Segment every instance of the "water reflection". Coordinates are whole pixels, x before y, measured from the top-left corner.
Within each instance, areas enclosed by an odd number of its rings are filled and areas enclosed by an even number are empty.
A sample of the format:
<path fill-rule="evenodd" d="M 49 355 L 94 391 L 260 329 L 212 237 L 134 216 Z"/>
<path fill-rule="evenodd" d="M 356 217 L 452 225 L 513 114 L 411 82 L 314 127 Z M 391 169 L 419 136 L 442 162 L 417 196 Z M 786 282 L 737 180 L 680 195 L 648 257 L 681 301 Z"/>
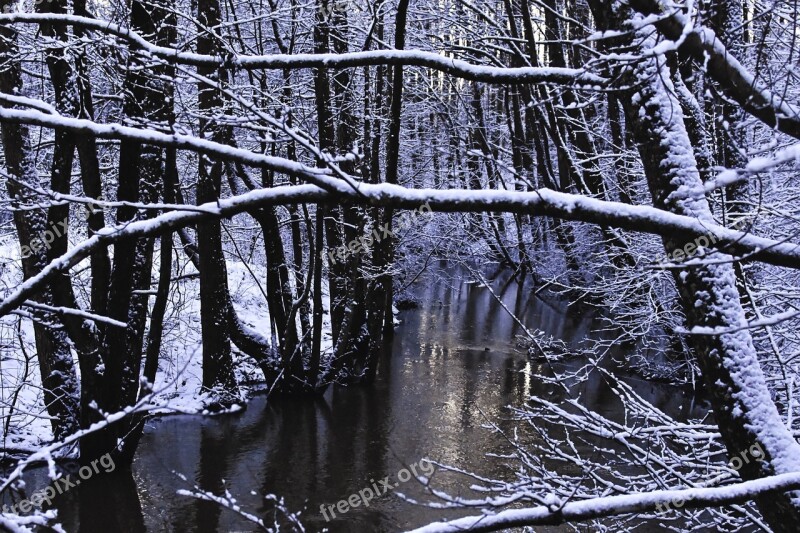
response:
<path fill-rule="evenodd" d="M 197 485 L 218 495 L 229 489 L 241 507 L 271 523 L 275 518 L 274 506 L 262 497 L 264 493 L 284 497 L 287 508 L 302 512 L 301 519 L 311 532 L 323 529 L 352 532 L 394 531 L 457 515 L 414 506 L 391 494 L 327 523 L 320 513 L 320 504 L 333 504 L 389 475 L 393 480 L 401 469 L 426 457 L 489 476 L 510 477 L 507 465 L 484 454 L 509 452 L 507 440 L 484 427 L 490 420 L 506 431 L 513 427 L 504 406 L 523 404 L 530 395 L 542 395 L 552 400 L 563 396 L 563 389 L 545 384 L 535 377 L 550 370 L 515 350 L 515 338 L 522 330 L 484 286 L 458 281 L 433 283 L 420 290 L 421 309 L 402 312 L 390 359 L 383 360 L 374 386 L 330 389 L 323 399 L 256 398 L 242 414 L 212 418 L 177 416 L 149 422 L 131 474 L 98 478 L 98 485 L 82 487 L 57 503 L 67 531 L 98 532 L 174 531 L 179 532 L 254 531 L 255 527 L 216 504 L 175 495 L 177 490 Z M 506 277 L 493 283 L 494 292 L 531 328 L 538 328 L 575 346 L 592 328 L 592 318 L 569 311 L 564 303 L 535 298 L 532 290 Z M 627 380 L 637 392 L 665 411 L 684 419 L 694 407 L 677 389 L 633 379 Z M 582 398 L 592 407 L 611 417 L 619 413 L 619 403 L 604 380 L 594 377 L 577 386 Z M 463 479 L 439 473 L 433 476 L 437 487 L 455 494 L 465 494 Z M 413 497 L 426 497 L 422 488 L 411 480 L 396 489 Z M 187 483 L 174 473 L 186 475 Z"/>

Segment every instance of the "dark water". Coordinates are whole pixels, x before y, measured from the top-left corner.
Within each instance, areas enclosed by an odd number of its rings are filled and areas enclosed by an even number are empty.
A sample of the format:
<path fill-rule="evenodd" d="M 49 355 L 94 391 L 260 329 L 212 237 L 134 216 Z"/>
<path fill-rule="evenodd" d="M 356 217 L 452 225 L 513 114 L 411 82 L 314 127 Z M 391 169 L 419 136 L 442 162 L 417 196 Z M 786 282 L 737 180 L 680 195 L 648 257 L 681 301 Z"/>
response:
<path fill-rule="evenodd" d="M 485 455 L 510 451 L 506 439 L 484 426 L 490 421 L 507 431 L 514 427 L 504 406 L 523 404 L 530 395 L 558 396 L 559 389 L 542 383 L 536 376 L 550 373 L 545 365 L 533 363 L 515 347 L 515 336 L 523 332 L 487 289 L 476 283 L 437 281 L 419 290 L 421 308 L 401 312 L 391 358 L 383 362 L 376 384 L 368 387 L 333 388 L 322 399 L 274 398 L 255 397 L 244 413 L 216 417 L 174 416 L 151 421 L 142 440 L 131 475 L 97 476 L 62 496 L 56 507 L 66 531 L 99 532 L 171 531 L 182 532 L 257 531 L 257 527 L 216 504 L 175 494 L 195 484 L 219 496 L 227 489 L 242 509 L 272 524 L 276 507 L 262 496 L 271 493 L 285 499 L 285 507 L 300 514 L 307 531 L 399 531 L 443 518 L 463 516 L 460 512 L 435 510 L 405 502 L 397 492 L 416 498 L 430 498 L 413 478 L 365 507 L 361 505 L 327 523 L 320 512 L 320 504 L 333 505 L 388 476 L 394 485 L 402 469 L 427 458 L 492 477 L 513 479 L 506 462 Z M 506 278 L 492 284 L 497 295 L 531 328 L 538 328 L 575 346 L 592 330 L 593 320 L 567 308 L 564 304 L 544 301 Z M 682 419 L 700 412 L 689 396 L 674 388 L 631 378 L 625 380 L 654 405 Z M 619 413 L 619 402 L 602 379 L 591 378 L 580 386 L 583 401 L 609 417 Z M 454 495 L 471 496 L 464 478 L 440 471 L 433 476 L 433 485 Z"/>

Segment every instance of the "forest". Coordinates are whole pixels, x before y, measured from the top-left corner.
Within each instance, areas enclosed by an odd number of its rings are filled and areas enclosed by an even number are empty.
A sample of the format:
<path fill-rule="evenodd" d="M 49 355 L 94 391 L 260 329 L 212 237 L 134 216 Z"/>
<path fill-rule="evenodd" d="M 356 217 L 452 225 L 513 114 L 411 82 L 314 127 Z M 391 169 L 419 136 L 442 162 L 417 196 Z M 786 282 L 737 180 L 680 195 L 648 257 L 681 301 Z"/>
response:
<path fill-rule="evenodd" d="M 659 531 L 799 531 L 800 522 L 800 427 L 796 386 L 800 384 L 800 192 L 793 177 L 800 161 L 800 6 L 782 0 L 0 0 L 0 531 Z"/>

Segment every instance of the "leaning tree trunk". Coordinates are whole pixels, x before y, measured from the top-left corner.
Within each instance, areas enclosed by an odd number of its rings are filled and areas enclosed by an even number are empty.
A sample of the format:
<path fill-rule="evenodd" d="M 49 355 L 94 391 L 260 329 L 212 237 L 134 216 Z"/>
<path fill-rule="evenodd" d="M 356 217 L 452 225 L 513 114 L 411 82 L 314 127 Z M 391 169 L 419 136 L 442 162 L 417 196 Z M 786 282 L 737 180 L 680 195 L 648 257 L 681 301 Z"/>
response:
<path fill-rule="evenodd" d="M 739 473 L 745 480 L 800 470 L 800 447 L 785 426 L 773 402 L 748 329 L 740 329 L 746 320 L 736 288 L 735 275 L 730 256 L 717 252 L 712 261 L 676 271 L 675 280 L 686 316 L 688 327 L 721 332 L 714 334 L 696 334 L 691 338 L 723 440 L 731 457 L 759 445 L 765 453 L 765 460 L 744 464 Z M 660 209 L 714 223 L 691 146 L 677 99 L 665 58 L 657 56 L 643 59 L 624 72 L 621 80 L 624 86 L 638 88 L 625 92 L 626 121 L 638 146 L 654 205 Z M 775 531 L 796 531 L 800 526 L 800 506 L 795 493 L 764 493 L 755 500 L 765 519 Z M 597 3 L 593 8 L 602 30 L 622 28 L 621 21 L 631 18 L 612 10 L 609 4 Z M 635 34 L 641 50 L 652 49 L 657 43 L 649 27 Z M 663 239 L 668 254 L 685 246 L 688 242 L 678 234 Z"/>

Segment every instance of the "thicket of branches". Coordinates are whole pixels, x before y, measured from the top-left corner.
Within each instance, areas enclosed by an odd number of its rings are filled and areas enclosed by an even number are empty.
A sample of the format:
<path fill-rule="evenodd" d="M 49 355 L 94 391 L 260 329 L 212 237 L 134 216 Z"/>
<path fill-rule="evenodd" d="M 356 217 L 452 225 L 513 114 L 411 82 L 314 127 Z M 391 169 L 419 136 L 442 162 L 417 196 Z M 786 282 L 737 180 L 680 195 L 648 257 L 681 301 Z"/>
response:
<path fill-rule="evenodd" d="M 495 262 L 603 311 L 618 339 L 638 347 L 631 364 L 652 373 L 687 379 L 703 376 L 719 431 L 694 426 L 647 434 L 666 470 L 624 484 L 592 473 L 594 487 L 571 495 L 588 501 L 621 492 L 700 482 L 703 478 L 674 470 L 689 452 L 704 458 L 761 446 L 766 456 L 737 472 L 744 481 L 779 475 L 778 485 L 754 485 L 698 501 L 700 505 L 752 500 L 773 530 L 793 530 L 800 521 L 798 494 L 773 489 L 797 488 L 800 450 L 793 436 L 798 320 L 795 169 L 800 133 L 796 64 L 798 15 L 792 2 L 511 0 L 434 2 L 334 0 L 66 2 L 0 2 L 0 106 L 3 245 L 0 343 L 19 373 L 4 398 L 8 436 L 18 396 L 38 370 L 42 404 L 58 441 L 100 422 L 80 439 L 81 462 L 112 453 L 123 464 L 131 462 L 142 428 L 142 413 L 106 420 L 145 399 L 169 367 L 166 355 L 182 339 L 191 291 L 199 290 L 199 337 L 206 408 L 224 409 L 241 402 L 241 368 L 258 369 L 271 391 L 318 395 L 333 383 L 369 382 L 392 331 L 395 294 L 435 257 Z M 548 500 L 544 514 L 519 515 L 518 524 L 591 518 L 602 514 L 561 515 Z M 626 402 L 647 425 L 667 425 L 626 393 Z M 542 415 L 569 418 L 566 430 L 588 429 L 557 405 L 544 405 Z M 398 216 L 425 205 L 439 214 L 434 219 Z M 739 508 L 734 520 L 760 521 L 752 508 Z M 575 479 L 565 478 L 552 490 L 566 498 Z M 618 512 L 653 510 L 645 500 Z M 546 465 L 536 465 L 532 479 L 549 477 Z M 596 467 L 576 456 L 568 459 L 594 473 Z M 611 431 L 609 422 L 592 419 L 592 427 Z M 627 448 L 635 460 L 644 460 L 642 448 Z M 693 250 L 675 261 L 674 250 Z M 267 311 L 252 321 L 253 307 Z"/>

